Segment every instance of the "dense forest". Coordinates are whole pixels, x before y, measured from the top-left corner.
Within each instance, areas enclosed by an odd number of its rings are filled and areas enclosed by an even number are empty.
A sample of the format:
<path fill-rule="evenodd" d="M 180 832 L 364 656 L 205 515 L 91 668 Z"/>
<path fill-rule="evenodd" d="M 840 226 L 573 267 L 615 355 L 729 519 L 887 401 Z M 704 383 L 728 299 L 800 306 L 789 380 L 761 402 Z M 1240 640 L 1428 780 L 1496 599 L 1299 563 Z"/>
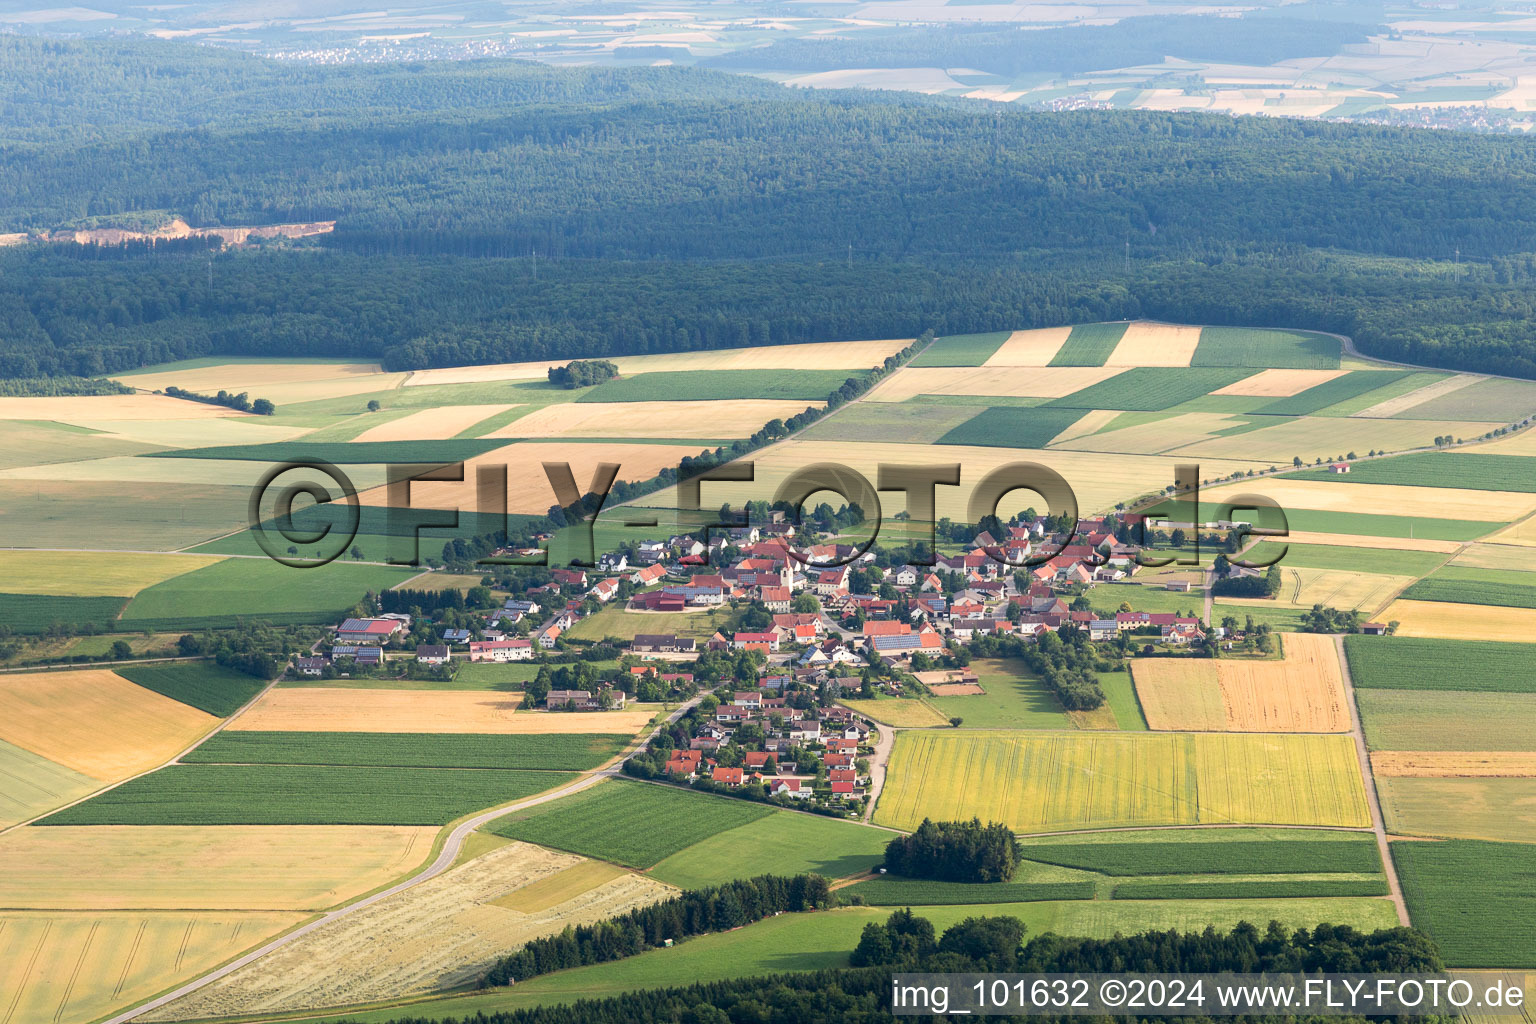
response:
<path fill-rule="evenodd" d="M 1366 25 L 1275 17 L 1220 18 L 1203 15 L 1129 17 L 1110 25 L 1040 28 L 998 24 L 929 26 L 920 31 L 869 32 L 837 37 L 795 37 L 765 46 L 734 51 L 698 62 L 703 67 L 804 72 L 851 68 L 929 67 L 970 68 L 1009 78 L 1034 72 L 1069 73 L 1162 64 L 1165 57 L 1233 64 L 1269 65 L 1293 58 L 1335 55 L 1346 44 L 1364 42 L 1373 29 Z"/>
<path fill-rule="evenodd" d="M 336 219 L 336 230 L 317 241 L 216 252 L 205 239 L 111 247 L 29 243 L 0 250 L 0 377 L 96 375 L 169 359 L 215 354 L 372 356 L 397 369 L 470 363 L 1005 329 L 1141 316 L 1206 323 L 1306 327 L 1350 334 L 1372 355 L 1536 377 L 1528 340 L 1536 260 L 1536 151 L 1528 140 L 1275 119 L 1135 112 L 1036 113 L 993 104 L 900 94 L 815 92 L 693 68 L 557 69 L 515 61 L 319 67 L 276 62 L 183 44 L 0 38 L 0 109 L 15 127 L 0 144 L 0 229 L 46 231 L 77 224 L 147 225 L 175 213 L 197 226 Z"/>

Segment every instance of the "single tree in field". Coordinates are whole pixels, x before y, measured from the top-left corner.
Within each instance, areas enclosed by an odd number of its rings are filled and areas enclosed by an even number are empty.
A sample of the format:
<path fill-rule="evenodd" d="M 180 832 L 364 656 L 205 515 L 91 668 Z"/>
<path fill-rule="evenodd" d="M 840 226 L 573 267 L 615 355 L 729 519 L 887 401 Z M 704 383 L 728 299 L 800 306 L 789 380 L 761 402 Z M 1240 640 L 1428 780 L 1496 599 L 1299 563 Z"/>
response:
<path fill-rule="evenodd" d="M 369 400 L 366 407 L 368 412 L 375 412 L 380 410 L 381 406 L 380 402 L 377 400 Z"/>
<path fill-rule="evenodd" d="M 963 718 L 958 716 L 949 718 L 950 725 L 954 728 L 959 728 L 963 722 Z"/>

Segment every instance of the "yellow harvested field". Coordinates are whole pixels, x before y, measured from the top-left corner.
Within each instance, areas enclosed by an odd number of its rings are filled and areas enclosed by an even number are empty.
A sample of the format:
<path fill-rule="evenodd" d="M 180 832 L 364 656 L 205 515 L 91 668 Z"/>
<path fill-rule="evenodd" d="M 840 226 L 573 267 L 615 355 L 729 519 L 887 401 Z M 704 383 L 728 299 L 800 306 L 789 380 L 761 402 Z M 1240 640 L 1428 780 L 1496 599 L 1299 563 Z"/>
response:
<path fill-rule="evenodd" d="M 921 394 L 1054 398 L 1068 395 L 1124 372 L 1124 367 L 1047 367 L 1035 368 L 982 366 L 978 367 L 935 367 L 903 368 L 872 390 L 864 400 L 876 402 L 902 402 Z"/>
<path fill-rule="evenodd" d="M 887 780 L 873 819 L 879 824 L 912 829 L 926 817 L 938 820 L 979 817 L 1024 833 L 1163 824 L 1295 824 L 1363 826 L 1370 820 L 1353 739 L 1346 735 L 1013 731 L 909 730 L 898 734 Z"/>
<path fill-rule="evenodd" d="M 985 367 L 1045 367 L 1050 363 L 1070 335 L 1072 327 L 1062 327 L 1014 331 L 1009 337 L 985 363 Z"/>
<path fill-rule="evenodd" d="M 960 486 L 937 488 L 937 514 L 960 521 L 968 515 L 967 502 L 976 484 L 991 470 L 1018 462 L 1037 462 L 1048 466 L 1066 479 L 1075 492 L 1082 513 L 1108 509 L 1132 496 L 1159 491 L 1172 483 L 1176 460 L 1172 457 L 1082 452 L 1058 449 L 1041 450 L 945 445 L 941 450 L 922 444 L 789 440 L 754 453 L 755 478 L 753 482 L 704 482 L 701 499 L 704 508 L 718 508 L 723 500 L 738 504 L 749 499 L 771 500 L 776 488 L 794 473 L 813 463 L 836 462 L 859 472 L 874 484 L 880 463 L 933 464 L 937 459 L 961 465 Z M 999 512 L 1043 507 L 1039 497 L 1021 489 L 1004 498 Z M 1201 473 L 1224 475 L 1258 467 L 1252 462 L 1202 460 Z M 676 508 L 677 501 L 674 487 L 644 498 L 639 504 L 656 509 Z M 882 508 L 899 509 L 900 495 L 885 496 Z M 605 521 L 616 521 L 628 512 L 607 511 Z"/>
<path fill-rule="evenodd" d="M 1536 633 L 1536 609 L 1407 600 L 1397 600 L 1378 616 L 1379 621 L 1400 623 L 1396 632 L 1401 636 L 1457 639 L 1526 642 Z"/>
<path fill-rule="evenodd" d="M 948 726 L 948 718 L 923 701 L 915 699 L 881 699 L 877 700 L 846 700 L 842 702 L 854 711 L 875 721 L 898 728 L 920 728 Z"/>
<path fill-rule="evenodd" d="M 562 403 L 538 409 L 485 436 L 490 437 L 621 437 L 724 438 L 748 437 L 772 419 L 787 419 L 811 408 L 822 408 L 824 402 L 761 400 L 711 402 L 677 401 L 605 403 Z M 685 449 L 678 456 L 696 452 Z"/>
<path fill-rule="evenodd" d="M 303 914 L 247 912 L 17 912 L 0 912 L 0 1006 L 10 1024 L 84 1024 L 141 1001 L 212 968 L 302 920 Z"/>
<path fill-rule="evenodd" d="M 1520 432 L 1482 444 L 1478 444 L 1465 449 L 1469 453 L 1536 456 L 1536 428 L 1520 430 Z"/>
<path fill-rule="evenodd" d="M 1448 564 L 1455 566 L 1536 572 L 1536 550 L 1526 546 L 1494 543 L 1477 543 L 1468 547 Z"/>
<path fill-rule="evenodd" d="M 627 869 L 604 861 L 585 860 L 579 863 L 516 889 L 492 901 L 493 905 L 528 914 L 537 913 L 566 902 L 612 880 L 628 874 Z"/>
<path fill-rule="evenodd" d="M 1213 438 L 1221 430 L 1241 425 L 1243 421 L 1226 414 L 1193 412 L 1175 415 L 1149 423 L 1106 431 L 1066 441 L 1053 440 L 1052 448 L 1134 454 L 1155 454 Z"/>
<path fill-rule="evenodd" d="M 621 374 L 668 371 L 795 368 L 806 369 L 863 369 L 878 365 L 910 344 L 913 339 L 882 340 L 780 345 L 647 355 L 605 357 L 617 365 Z M 547 379 L 547 369 L 570 362 L 566 359 L 433 369 L 414 372 L 404 384 L 410 386 L 513 380 Z"/>
<path fill-rule="evenodd" d="M 1278 369 L 1270 368 L 1210 393 L 1221 396 L 1262 397 L 1289 397 L 1343 375 L 1346 370 L 1306 369 Z"/>
<path fill-rule="evenodd" d="M 199 447 L 223 445 L 271 443 L 290 439 L 307 432 L 309 428 L 269 424 L 266 417 L 239 417 L 213 420 L 205 419 L 156 420 L 144 419 L 80 419 L 73 421 L 76 425 L 136 441 L 173 447 Z"/>
<path fill-rule="evenodd" d="M 1374 775 L 1392 777 L 1521 777 L 1536 777 L 1536 752 L 1512 751 L 1474 752 L 1452 751 L 1380 751 L 1370 754 Z"/>
<path fill-rule="evenodd" d="M 1259 481 L 1247 481 L 1202 491 L 1202 501 L 1220 502 L 1228 493 L 1255 492 L 1264 494 L 1288 509 L 1309 509 L 1325 511 L 1370 512 L 1405 516 L 1454 519 L 1493 522 L 1506 522 L 1536 510 L 1536 494 L 1389 484 L 1360 484 L 1275 477 Z"/>
<path fill-rule="evenodd" d="M 320 910 L 348 900 L 391 881 L 421 864 L 431 851 L 437 827 L 371 826 L 233 826 L 205 827 L 169 826 L 32 826 L 0 835 L 0 907 L 63 910 Z"/>
<path fill-rule="evenodd" d="M 1378 403 L 1354 414 L 1356 416 L 1369 418 L 1388 417 L 1403 414 L 1419 405 L 1461 389 L 1486 378 L 1473 374 L 1461 374 L 1446 378 Z"/>
<path fill-rule="evenodd" d="M 1312 544 L 1396 550 L 1408 550 L 1441 553 L 1453 553 L 1461 547 L 1460 542 L 1419 538 L 1397 538 L 1342 534 L 1334 534 L 1292 530 L 1286 540 L 1299 544 Z"/>
<path fill-rule="evenodd" d="M 1514 523 L 1486 538 L 1487 543 L 1499 546 L 1536 547 L 1536 518 L 1530 518 Z"/>
<path fill-rule="evenodd" d="M 1100 431 L 1123 413 L 1117 410 L 1093 410 L 1086 413 L 1069 427 L 1053 438 L 1050 444 L 1056 445 Z"/>
<path fill-rule="evenodd" d="M 1138 321 L 1128 325 L 1124 335 L 1106 361 L 1106 365 L 1128 367 L 1144 366 L 1179 367 L 1188 366 L 1200 339 L 1201 327 Z"/>
<path fill-rule="evenodd" d="M 1413 582 L 1413 576 L 1386 575 L 1314 568 L 1289 568 L 1281 561 L 1282 587 L 1276 599 L 1250 598 L 1223 598 L 1222 602 L 1244 607 L 1277 607 L 1310 608 L 1316 603 L 1344 610 L 1360 609 L 1369 613 L 1380 607 Z"/>
<path fill-rule="evenodd" d="M 229 724 L 228 729 L 256 731 L 470 733 L 511 735 L 536 734 L 611 733 L 634 734 L 654 717 L 650 711 L 609 711 L 582 713 L 518 712 L 522 695 L 482 691 L 395 690 L 315 687 L 271 688 L 255 705 Z"/>
<path fill-rule="evenodd" d="M 220 556 L 161 554 L 0 550 L 0 574 L 5 592 L 16 593 L 69 596 L 133 596 L 146 587 L 220 561 Z"/>
<path fill-rule="evenodd" d="M 562 883 L 561 876 L 585 863 L 581 857 L 514 841 L 467 862 L 438 877 L 322 927 L 205 988 L 146 1016 L 150 1020 L 174 1020 L 316 1008 L 383 1000 L 455 986 L 472 981 L 493 962 L 532 938 L 558 933 L 567 927 L 617 916 L 671 895 L 675 890 L 647 876 L 629 872 L 583 888 L 554 904 L 541 905 Z M 515 909 L 520 891 L 545 883 L 528 900 L 529 910 Z M 570 880 L 577 884 L 596 877 L 577 875 Z"/>
<path fill-rule="evenodd" d="M 655 476 L 663 467 L 677 468 L 682 457 L 698 453 L 687 446 L 616 443 L 525 442 L 507 445 L 465 461 L 463 483 L 439 481 L 413 483 L 411 487 L 411 503 L 414 508 L 480 509 L 476 480 L 479 466 L 506 466 L 509 491 L 507 512 L 543 515 L 557 501 L 541 466 L 545 462 L 568 462 L 579 487 L 585 492 L 597 465 L 602 462 L 619 463 L 618 481 L 641 481 Z M 379 486 L 360 492 L 360 503 L 372 506 L 388 506 L 387 487 Z"/>
<path fill-rule="evenodd" d="M 1132 662 L 1133 679 L 1149 726 L 1153 730 L 1255 732 L 1347 732 L 1351 727 L 1336 650 L 1331 638 L 1310 634 L 1287 634 L 1283 640 L 1285 659 L 1277 661 L 1222 659 L 1137 659 Z"/>
<path fill-rule="evenodd" d="M 239 487 L 247 493 L 271 467 L 268 463 L 246 460 L 142 458 L 122 456 L 0 471 L 0 479 L 29 481 L 118 482 L 137 484 L 171 484 Z M 378 486 L 386 479 L 386 469 L 382 464 L 347 466 L 348 475 L 358 488 Z"/>
<path fill-rule="evenodd" d="M 0 419 L 50 420 L 71 423 L 81 420 L 118 419 L 205 419 L 243 417 L 250 415 L 221 406 L 151 394 L 102 396 L 22 397 L 0 397 Z"/>
<path fill-rule="evenodd" d="M 29 673 L 0 673 L 0 739 L 102 781 L 114 781 L 160 766 L 219 724 L 219 719 L 133 683 L 105 669 Z"/>
<path fill-rule="evenodd" d="M 1179 454 L 1221 457 L 1240 457 L 1261 460 L 1273 465 L 1289 465 L 1295 456 L 1309 463 L 1318 458 L 1328 459 L 1351 451 L 1362 452 L 1371 450 L 1398 451 L 1431 446 L 1434 436 L 1448 434 L 1459 436 L 1483 433 L 1499 424 L 1449 421 L 1308 416 L 1260 429 L 1201 442 L 1182 450 Z"/>
<path fill-rule="evenodd" d="M 132 387 L 149 390 L 162 390 L 169 385 L 209 395 L 223 389 L 232 393 L 247 392 L 251 398 L 266 398 L 280 405 L 383 391 L 398 387 L 408 375 L 404 373 L 385 373 L 378 363 L 300 362 L 233 362 L 205 367 L 123 375 L 116 379 Z"/>
<path fill-rule="evenodd" d="M 354 438 L 354 442 L 374 442 L 416 440 L 434 440 L 452 438 L 464 430 L 494 415 L 514 407 L 510 404 L 479 404 L 473 405 L 447 406 L 425 409 L 371 428 Z"/>

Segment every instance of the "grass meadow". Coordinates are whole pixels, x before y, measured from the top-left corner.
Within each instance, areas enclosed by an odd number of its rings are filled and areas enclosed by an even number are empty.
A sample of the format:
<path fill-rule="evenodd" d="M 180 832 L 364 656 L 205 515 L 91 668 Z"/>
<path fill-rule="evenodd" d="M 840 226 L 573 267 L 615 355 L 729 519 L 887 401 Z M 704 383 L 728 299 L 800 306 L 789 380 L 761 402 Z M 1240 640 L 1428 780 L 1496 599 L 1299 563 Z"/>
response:
<path fill-rule="evenodd" d="M 709 837 L 774 813 L 769 806 L 662 785 L 618 780 L 603 783 L 563 799 L 503 817 L 488 827 L 494 834 L 644 869 L 650 868 L 666 858 Z"/>
<path fill-rule="evenodd" d="M 649 872 L 654 878 L 686 889 L 718 884 L 731 879 L 766 874 L 791 875 L 815 872 L 833 880 L 867 872 L 882 861 L 885 847 L 893 837 L 891 832 L 861 824 L 784 810 L 779 810 L 707 837 L 657 862 Z"/>

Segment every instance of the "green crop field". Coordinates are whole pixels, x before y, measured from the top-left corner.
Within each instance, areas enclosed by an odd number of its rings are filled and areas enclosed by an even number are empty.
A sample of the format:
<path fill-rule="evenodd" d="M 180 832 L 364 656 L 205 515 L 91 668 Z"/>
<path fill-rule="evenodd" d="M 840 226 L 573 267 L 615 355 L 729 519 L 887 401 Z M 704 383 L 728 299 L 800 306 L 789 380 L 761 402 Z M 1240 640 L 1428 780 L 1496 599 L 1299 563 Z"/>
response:
<path fill-rule="evenodd" d="M 1289 529 L 1300 531 L 1368 536 L 1465 541 L 1474 539 L 1499 529 L 1498 525 L 1483 521 L 1471 521 L 1357 512 L 1347 512 L 1286 508 L 1285 513 Z"/>
<path fill-rule="evenodd" d="M 1355 687 L 1375 689 L 1442 690 L 1536 693 L 1536 678 L 1530 670 L 1536 663 L 1536 644 L 1354 635 L 1345 638 L 1345 649 Z"/>
<path fill-rule="evenodd" d="M 1376 776 L 1386 827 L 1393 832 L 1403 835 L 1525 842 L 1536 832 L 1536 778 L 1488 777 L 1484 778 L 1392 777 Z"/>
<path fill-rule="evenodd" d="M 81 627 L 94 626 L 101 629 L 111 629 L 113 622 L 129 601 L 125 597 L 82 597 L 51 595 L 0 593 L 0 622 L 18 634 L 40 634 L 59 624 L 75 627 L 71 632 L 78 632 Z"/>
<path fill-rule="evenodd" d="M 1048 900 L 1083 900 L 1093 898 L 1096 886 L 1095 881 L 1020 882 L 981 884 L 953 883 L 888 875 L 855 884 L 840 892 L 846 898 L 858 896 L 869 906 L 900 906 L 1014 903 Z"/>
<path fill-rule="evenodd" d="M 703 839 L 657 863 L 648 873 L 660 880 L 687 889 L 717 884 L 731 879 L 767 874 L 790 875 L 815 872 L 833 880 L 867 872 L 883 860 L 884 849 L 894 835 L 886 830 L 793 811 L 778 811 Z"/>
<path fill-rule="evenodd" d="M 1386 896 L 1389 890 L 1385 879 L 1314 879 L 1245 880 L 1241 881 L 1209 880 L 1166 882 L 1149 881 L 1122 883 L 1114 886 L 1113 899 L 1206 899 Z"/>
<path fill-rule="evenodd" d="M 867 377 L 868 370 L 785 369 L 663 371 L 637 374 L 610 380 L 581 395 L 576 402 L 717 401 L 756 399 L 792 400 L 822 403 L 848 379 Z"/>
<path fill-rule="evenodd" d="M 983 694 L 937 697 L 928 700 L 945 718 L 960 716 L 967 728 L 1030 729 L 1071 729 L 1073 725 L 1059 699 L 1017 659 L 979 659 L 971 662 L 970 669 L 978 674 L 979 681 L 987 692 Z"/>
<path fill-rule="evenodd" d="M 643 869 L 650 868 L 671 855 L 709 837 L 774 813 L 769 806 L 662 785 L 614 780 L 556 801 L 500 818 L 488 828 L 496 834 Z"/>
<path fill-rule="evenodd" d="M 294 441 L 167 450 L 144 456 L 158 458 L 184 458 L 268 462 L 274 464 L 315 460 L 337 464 L 356 464 L 457 463 L 510 444 L 509 439 L 502 438 L 363 442 L 318 442 Z"/>
<path fill-rule="evenodd" d="M 1536 751 L 1536 732 L 1530 725 L 1536 718 L 1536 693 L 1434 690 L 1368 689 L 1356 693 L 1367 741 L 1372 750 L 1439 751 Z"/>
<path fill-rule="evenodd" d="M 1383 869 L 1375 842 L 1371 835 L 1340 832 L 1249 829 L 1225 829 L 1189 831 L 1141 831 L 1107 833 L 1088 841 L 1076 836 L 1024 840 L 1025 859 L 1116 876 L 1167 875 L 1269 875 L 1321 873 L 1377 873 Z"/>
<path fill-rule="evenodd" d="M 1347 475 L 1334 474 L 1323 470 L 1309 470 L 1292 474 L 1291 479 L 1310 479 L 1349 483 L 1390 484 L 1516 492 L 1536 492 L 1536 460 L 1525 456 L 1454 452 L 1415 452 L 1383 459 L 1372 459 L 1354 463 Z"/>
<path fill-rule="evenodd" d="M 1097 409 L 1140 411 L 1160 411 L 1208 394 L 1253 374 L 1253 370 L 1224 368 L 1138 367 L 1130 369 L 1099 383 L 1047 403 L 1044 408 Z"/>
<path fill-rule="evenodd" d="M 978 399 L 970 405 L 945 405 L 941 404 L 868 402 L 846 405 L 800 434 L 804 440 L 844 441 L 898 441 L 917 444 L 935 443 L 948 432 L 973 418 L 977 413 L 974 405 L 987 405 L 986 399 Z"/>
<path fill-rule="evenodd" d="M 228 559 L 147 588 L 131 600 L 121 619 L 122 627 L 135 630 L 232 626 L 243 620 L 259 619 L 275 623 L 323 623 L 340 619 L 369 592 L 379 592 L 412 577 L 416 570 L 337 561 L 315 569 L 295 569 L 268 559 Z"/>
<path fill-rule="evenodd" d="M 1392 851 L 1412 920 L 1435 940 L 1447 965 L 1486 968 L 1529 968 L 1536 943 L 1536 844 L 1457 840 L 1442 842 L 1393 842 Z"/>
<path fill-rule="evenodd" d="M 1021 833 L 1155 824 L 1234 823 L 1303 824 L 1362 826 L 1369 818 L 1354 748 L 1348 736 L 1300 735 L 978 731 L 961 729 L 899 732 L 885 787 L 874 815 L 878 824 L 913 829 L 925 818 L 948 819 L 973 816 L 1003 822 Z"/>
<path fill-rule="evenodd" d="M 181 759 L 184 763 L 279 764 L 354 766 L 531 769 L 582 771 L 591 769 L 618 754 L 629 740 L 625 736 L 588 734 L 532 735 L 226 731 L 219 733 Z"/>
<path fill-rule="evenodd" d="M 913 367 L 970 367 L 983 365 L 1011 335 L 1010 331 L 946 336 L 938 338 L 908 364 Z"/>
<path fill-rule="evenodd" d="M 168 662 L 118 666 L 113 670 L 119 675 L 139 685 L 219 717 L 228 716 L 252 699 L 265 687 L 268 681 L 207 661 L 191 662 Z"/>
<path fill-rule="evenodd" d="M 739 977 L 845 966 L 865 924 L 885 920 L 892 911 L 873 907 L 847 907 L 825 912 L 779 915 L 733 931 L 705 935 L 626 959 L 559 972 L 505 987 L 411 1005 L 409 1015 L 425 1018 L 460 1018 L 616 996 L 626 992 L 710 982 Z M 1312 927 L 1320 923 L 1345 924 L 1368 931 L 1397 924 L 1390 902 L 1378 899 L 1310 899 L 1280 900 L 1167 900 L 1149 901 L 1073 900 L 991 905 L 925 906 L 920 913 L 940 932 L 964 919 L 981 914 L 1019 918 L 1030 937 L 1046 933 L 1103 938 L 1152 930 L 1201 931 L 1208 925 L 1224 931 L 1245 920 L 1261 928 L 1272 919 L 1288 929 Z M 384 1024 L 401 1018 L 403 1010 L 399 1006 L 345 1014 L 355 1024 Z M 327 1018 L 313 1018 L 301 1024 L 317 1024 Z"/>
<path fill-rule="evenodd" d="M 1408 587 L 1401 596 L 1406 599 L 1528 608 L 1536 608 L 1536 574 L 1521 571 L 1447 566 Z"/>
<path fill-rule="evenodd" d="M 45 819 L 47 825 L 204 825 L 271 824 L 441 825 L 474 811 L 525 798 L 576 778 L 571 773 L 477 769 L 212 765 L 172 766 L 140 777 Z"/>
<path fill-rule="evenodd" d="M 354 543 L 373 561 L 383 561 L 389 558 L 410 559 L 416 550 L 412 543 L 419 518 L 384 506 L 361 505 L 358 509 L 359 519 Z M 504 518 L 495 514 L 459 510 L 457 527 L 422 527 L 419 536 L 420 557 L 437 557 L 445 543 L 454 539 L 480 536 L 527 524 L 537 517 L 514 514 Z M 326 527 L 341 529 L 349 525 L 347 506 L 341 501 L 320 505 L 309 505 L 295 510 L 288 533 L 316 534 Z M 195 553 L 267 556 L 251 529 L 246 529 L 197 546 Z M 275 542 L 281 540 L 280 551 L 288 546 L 275 522 L 269 519 L 263 526 Z M 311 553 L 306 546 L 301 546 L 302 554 Z"/>
<path fill-rule="evenodd" d="M 1333 545 L 1294 544 L 1283 541 L 1264 541 L 1246 555 L 1249 559 L 1268 560 L 1282 545 L 1286 550 L 1280 564 L 1289 568 L 1314 568 L 1395 575 L 1423 576 L 1444 563 L 1449 556 L 1441 553 L 1374 548 L 1363 548 Z"/>
<path fill-rule="evenodd" d="M 1190 366 L 1211 366 L 1336 369 L 1340 364 L 1341 343 L 1336 338 L 1309 332 L 1247 328 L 1203 327 L 1197 348 L 1190 361 Z"/>
<path fill-rule="evenodd" d="M 1024 408 L 999 406 L 987 408 L 942 435 L 938 440 L 938 444 L 1023 448 L 1043 448 L 1054 438 L 1082 417 L 1082 410 L 1040 407 Z"/>
<path fill-rule="evenodd" d="M 1104 323 L 1073 326 L 1068 338 L 1050 362 L 1051 366 L 1102 366 L 1115 349 L 1123 337 L 1128 325 L 1124 323 Z"/>
<path fill-rule="evenodd" d="M 1251 410 L 1256 414 L 1297 416 L 1313 414 L 1339 403 L 1360 397 L 1391 384 L 1408 375 L 1412 371 L 1356 370 L 1291 396 L 1266 403 Z"/>

